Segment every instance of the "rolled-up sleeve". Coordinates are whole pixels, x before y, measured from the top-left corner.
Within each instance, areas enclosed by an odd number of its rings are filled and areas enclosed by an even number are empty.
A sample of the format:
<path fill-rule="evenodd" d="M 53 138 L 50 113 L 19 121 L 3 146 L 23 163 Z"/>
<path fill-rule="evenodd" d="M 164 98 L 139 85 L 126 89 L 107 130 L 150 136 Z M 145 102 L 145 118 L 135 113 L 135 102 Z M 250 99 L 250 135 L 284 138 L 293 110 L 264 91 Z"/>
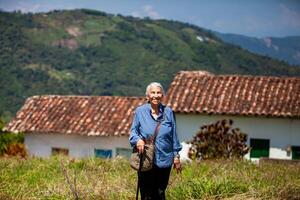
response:
<path fill-rule="evenodd" d="M 138 119 L 138 110 L 136 110 L 134 116 L 131 128 L 131 132 L 130 134 L 129 141 L 132 147 L 134 147 L 140 138 L 139 135 L 140 135 L 139 133 L 139 129 L 140 123 Z"/>
<path fill-rule="evenodd" d="M 173 141 L 173 150 L 174 156 L 178 154 L 178 153 L 182 148 L 182 147 L 178 138 L 176 126 L 176 120 L 174 112 L 172 110 L 171 117 L 172 121 L 172 125 Z"/>

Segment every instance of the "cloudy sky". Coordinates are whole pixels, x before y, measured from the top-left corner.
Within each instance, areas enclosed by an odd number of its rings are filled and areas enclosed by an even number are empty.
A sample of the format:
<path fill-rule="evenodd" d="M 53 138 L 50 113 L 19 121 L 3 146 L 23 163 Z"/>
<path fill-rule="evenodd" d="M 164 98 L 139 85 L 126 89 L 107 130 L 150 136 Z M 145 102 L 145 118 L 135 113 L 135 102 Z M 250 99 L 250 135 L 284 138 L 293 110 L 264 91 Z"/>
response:
<path fill-rule="evenodd" d="M 209 0 L 46 0 L 0 0 L 0 10 L 9 11 L 19 10 L 23 12 L 46 12 L 55 9 L 65 9 L 86 8 L 100 10 L 108 13 L 115 14 L 129 15 L 137 17 L 149 17 L 153 19 L 171 19 L 190 23 L 202 27 L 224 33 L 232 33 L 241 34 L 249 36 L 262 37 L 266 37 L 270 36 L 277 37 L 281 37 L 295 35 L 300 35 L 300 0 Z"/>

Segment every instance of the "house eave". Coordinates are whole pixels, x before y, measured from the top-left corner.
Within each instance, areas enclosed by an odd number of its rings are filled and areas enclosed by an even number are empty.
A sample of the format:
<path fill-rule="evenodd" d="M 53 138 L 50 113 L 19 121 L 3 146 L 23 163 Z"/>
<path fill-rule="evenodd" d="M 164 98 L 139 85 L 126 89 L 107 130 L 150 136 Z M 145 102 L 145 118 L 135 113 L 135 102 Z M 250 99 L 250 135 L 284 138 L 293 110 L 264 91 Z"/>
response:
<path fill-rule="evenodd" d="M 186 115 L 190 114 L 199 115 L 203 114 L 204 115 L 217 115 L 221 116 L 224 115 L 228 116 L 232 116 L 239 117 L 237 116 L 244 117 L 254 117 L 271 118 L 275 118 L 292 119 L 300 119 L 300 116 L 294 115 L 276 115 L 266 114 L 248 113 L 244 113 L 228 112 L 218 112 L 200 111 L 173 111 L 177 114 L 182 114 Z"/>

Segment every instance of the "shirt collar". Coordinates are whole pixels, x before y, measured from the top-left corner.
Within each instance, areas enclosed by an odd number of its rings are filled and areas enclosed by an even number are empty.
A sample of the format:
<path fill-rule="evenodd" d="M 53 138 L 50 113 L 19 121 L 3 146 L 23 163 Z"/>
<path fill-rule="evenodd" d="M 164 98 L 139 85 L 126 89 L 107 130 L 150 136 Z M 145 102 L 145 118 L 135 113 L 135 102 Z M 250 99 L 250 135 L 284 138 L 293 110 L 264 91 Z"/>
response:
<path fill-rule="evenodd" d="M 156 121 L 160 120 L 161 118 L 162 120 L 164 109 L 164 105 L 160 103 L 159 106 L 159 112 L 158 117 Z M 152 117 L 151 112 L 151 104 L 149 103 L 147 103 L 148 112 L 149 112 Z"/>

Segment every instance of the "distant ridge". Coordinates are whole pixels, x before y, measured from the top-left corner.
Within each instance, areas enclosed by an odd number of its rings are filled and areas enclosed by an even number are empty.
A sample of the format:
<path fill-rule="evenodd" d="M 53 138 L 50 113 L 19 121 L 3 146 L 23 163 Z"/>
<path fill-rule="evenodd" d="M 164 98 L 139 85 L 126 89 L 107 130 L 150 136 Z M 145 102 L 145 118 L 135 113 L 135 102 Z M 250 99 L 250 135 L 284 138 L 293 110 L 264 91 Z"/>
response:
<path fill-rule="evenodd" d="M 237 45 L 252 52 L 257 54 L 269 56 L 276 59 L 285 61 L 293 65 L 298 65 L 300 68 L 300 36 L 292 36 L 279 38 L 277 37 L 271 37 L 261 38 L 249 37 L 241 35 L 235 34 L 229 34 L 217 33 L 215 34 L 224 41 L 232 44 Z"/>

